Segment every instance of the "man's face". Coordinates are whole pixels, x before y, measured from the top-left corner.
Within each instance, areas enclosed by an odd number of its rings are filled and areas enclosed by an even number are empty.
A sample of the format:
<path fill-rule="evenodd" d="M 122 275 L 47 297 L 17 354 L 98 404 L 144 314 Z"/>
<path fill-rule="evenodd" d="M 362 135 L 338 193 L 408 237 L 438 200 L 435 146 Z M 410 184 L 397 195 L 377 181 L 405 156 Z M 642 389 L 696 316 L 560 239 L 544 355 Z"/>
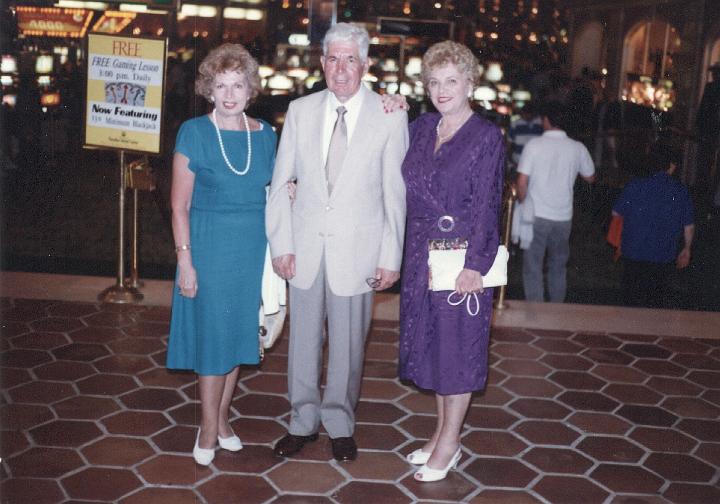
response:
<path fill-rule="evenodd" d="M 322 65 L 328 89 L 333 92 L 339 101 L 343 103 L 356 94 L 361 84 L 361 79 L 368 69 L 367 61 L 363 62 L 360 58 L 357 44 L 349 41 L 336 41 L 329 44 L 327 54 L 320 59 Z"/>

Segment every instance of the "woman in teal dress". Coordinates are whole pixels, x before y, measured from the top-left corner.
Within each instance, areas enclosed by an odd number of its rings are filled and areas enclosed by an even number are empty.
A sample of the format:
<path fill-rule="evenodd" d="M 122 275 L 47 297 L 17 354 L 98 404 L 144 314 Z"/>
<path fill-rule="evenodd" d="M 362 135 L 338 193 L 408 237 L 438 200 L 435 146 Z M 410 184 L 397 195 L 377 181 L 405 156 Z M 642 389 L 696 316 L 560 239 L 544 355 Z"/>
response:
<path fill-rule="evenodd" d="M 241 450 L 242 444 L 229 425 L 229 409 L 238 378 L 239 364 L 259 364 L 258 311 L 261 300 L 261 283 L 266 245 L 264 228 L 265 188 L 271 179 L 277 137 L 268 123 L 248 117 L 244 111 L 249 101 L 256 96 L 260 86 L 257 63 L 240 44 L 225 44 L 210 52 L 199 67 L 199 75 L 195 83 L 196 91 L 215 106 L 211 113 L 183 122 L 178 133 L 173 162 L 173 178 L 171 196 L 173 231 L 178 262 L 166 366 L 171 369 L 192 369 L 198 374 L 202 417 L 193 452 L 196 462 L 208 466 L 213 460 L 216 446 L 233 451 Z"/>

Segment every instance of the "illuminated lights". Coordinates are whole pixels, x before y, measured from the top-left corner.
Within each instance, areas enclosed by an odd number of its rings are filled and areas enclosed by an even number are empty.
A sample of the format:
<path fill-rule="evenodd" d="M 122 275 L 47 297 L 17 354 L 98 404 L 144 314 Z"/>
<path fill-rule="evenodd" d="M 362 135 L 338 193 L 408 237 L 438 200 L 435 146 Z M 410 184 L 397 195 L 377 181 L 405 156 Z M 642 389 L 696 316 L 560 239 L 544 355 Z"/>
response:
<path fill-rule="evenodd" d="M 223 10 L 223 17 L 227 19 L 251 20 L 253 21 L 262 20 L 264 14 L 262 10 L 256 9 L 249 9 L 232 7 L 228 7 Z"/>
<path fill-rule="evenodd" d="M 489 64 L 485 74 L 486 79 L 491 82 L 498 82 L 502 80 L 504 74 L 503 73 L 500 63 L 496 62 L 489 63 Z"/>
<path fill-rule="evenodd" d="M 86 1 L 70 0 L 59 0 L 56 6 L 59 7 L 72 8 L 81 9 L 102 10 L 106 10 L 110 7 L 107 3 L 101 2 Z"/>
<path fill-rule="evenodd" d="M 141 33 L 141 29 L 139 27 L 135 27 L 132 31 L 133 35 L 140 35 Z"/>
<path fill-rule="evenodd" d="M 133 12 L 106 11 L 92 27 L 92 32 L 113 33 L 119 33 L 136 18 L 137 14 Z"/>
<path fill-rule="evenodd" d="M 484 36 L 484 32 L 480 31 L 476 31 L 478 32 L 475 32 L 475 37 L 479 38 L 483 38 Z"/>
<path fill-rule="evenodd" d="M 308 25 L 309 23 L 309 18 L 305 17 L 302 20 L 302 24 L 304 25 Z"/>
<path fill-rule="evenodd" d="M 264 65 L 260 65 L 258 69 L 258 73 L 261 78 L 266 78 L 270 76 L 274 73 L 274 69 L 272 67 Z"/>
<path fill-rule="evenodd" d="M 18 20 L 18 29 L 23 36 L 38 36 L 78 38 L 83 38 L 93 17 L 93 12 L 85 9 L 46 7 L 19 6 L 15 8 Z"/>
<path fill-rule="evenodd" d="M 495 32 L 491 32 L 493 33 L 490 33 L 490 38 L 493 40 L 497 40 L 499 37 L 498 33 Z"/>
<path fill-rule="evenodd" d="M 211 18 L 217 16 L 218 11 L 216 7 L 203 5 L 187 4 L 183 4 L 180 13 L 181 14 L 188 17 L 196 17 Z"/>
<path fill-rule="evenodd" d="M 434 5 L 434 8 L 439 9 L 443 8 L 442 7 L 442 4 L 440 2 L 436 2 Z"/>

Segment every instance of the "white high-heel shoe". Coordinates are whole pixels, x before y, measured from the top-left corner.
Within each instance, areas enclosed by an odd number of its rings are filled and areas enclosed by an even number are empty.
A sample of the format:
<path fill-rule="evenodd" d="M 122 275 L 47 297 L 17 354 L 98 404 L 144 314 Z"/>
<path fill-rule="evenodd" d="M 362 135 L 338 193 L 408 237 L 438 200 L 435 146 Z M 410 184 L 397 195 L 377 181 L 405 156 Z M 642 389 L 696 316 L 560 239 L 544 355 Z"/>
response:
<path fill-rule="evenodd" d="M 426 464 L 431 455 L 431 453 L 426 452 L 421 449 L 417 449 L 406 456 L 406 460 L 410 463 L 414 465 L 422 465 Z"/>
<path fill-rule="evenodd" d="M 208 466 L 213 461 L 215 454 L 215 449 L 205 449 L 199 447 L 199 439 L 201 431 L 199 427 L 195 443 L 193 450 L 193 456 L 196 462 L 197 463 L 204 466 Z"/>
<path fill-rule="evenodd" d="M 226 450 L 235 452 L 240 450 L 244 447 L 239 437 L 233 433 L 229 438 L 223 438 L 218 435 L 218 443 L 221 448 Z"/>
<path fill-rule="evenodd" d="M 434 469 L 429 467 L 425 464 L 415 473 L 414 477 L 417 481 L 424 482 L 432 482 L 439 481 L 446 478 L 448 472 L 452 469 L 456 468 L 461 457 L 461 450 L 459 447 L 458 449 L 451 459 L 448 465 L 443 469 Z"/>

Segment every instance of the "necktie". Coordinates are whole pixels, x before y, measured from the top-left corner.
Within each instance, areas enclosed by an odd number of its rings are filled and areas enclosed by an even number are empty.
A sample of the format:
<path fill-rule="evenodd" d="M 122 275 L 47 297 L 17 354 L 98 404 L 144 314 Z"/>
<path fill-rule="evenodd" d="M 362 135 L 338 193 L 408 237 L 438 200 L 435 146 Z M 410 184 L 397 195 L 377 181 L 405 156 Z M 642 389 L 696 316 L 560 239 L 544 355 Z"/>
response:
<path fill-rule="evenodd" d="M 325 169 L 328 189 L 328 194 L 331 194 L 335 182 L 342 165 L 347 149 L 347 130 L 344 118 L 346 111 L 345 106 L 338 106 L 337 111 L 338 117 L 335 123 L 331 137 Z"/>

